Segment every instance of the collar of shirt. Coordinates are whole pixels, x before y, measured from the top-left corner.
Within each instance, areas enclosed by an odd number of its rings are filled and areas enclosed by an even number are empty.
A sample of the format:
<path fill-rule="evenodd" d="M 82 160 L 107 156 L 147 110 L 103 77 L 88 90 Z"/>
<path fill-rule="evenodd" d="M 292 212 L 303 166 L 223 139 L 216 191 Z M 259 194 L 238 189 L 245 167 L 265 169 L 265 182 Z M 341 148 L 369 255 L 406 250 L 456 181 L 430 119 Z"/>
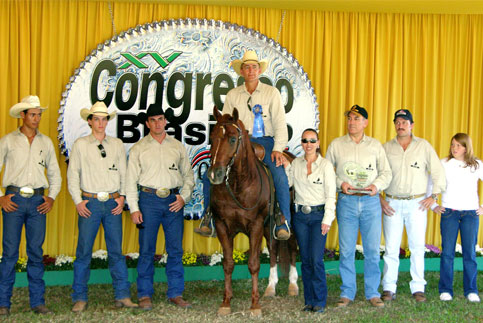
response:
<path fill-rule="evenodd" d="M 257 86 L 254 91 L 254 92 L 250 94 L 246 88 L 246 84 L 244 83 L 242 88 L 245 93 L 250 96 L 254 94 L 256 92 L 260 92 L 261 83 L 262 83 L 259 79 L 258 82 Z"/>
<path fill-rule="evenodd" d="M 22 127 L 18 127 L 15 132 L 15 134 L 19 136 L 23 136 L 29 138 L 23 133 L 22 133 L 20 129 Z M 36 131 L 36 136 L 38 135 L 42 135 L 41 134 L 38 129 L 34 130 Z"/>
<path fill-rule="evenodd" d="M 89 143 L 93 143 L 98 142 L 100 141 L 91 133 L 88 137 L 88 139 Z M 104 140 L 103 138 L 102 142 L 109 143 L 109 140 L 107 135 L 105 135 Z"/>
<path fill-rule="evenodd" d="M 355 144 L 357 144 L 351 137 L 349 134 L 346 134 L 345 139 L 347 142 L 351 142 Z M 367 140 L 367 136 L 364 134 L 366 133 L 364 133 L 362 138 L 360 142 L 358 143 L 360 144 L 366 141 Z"/>

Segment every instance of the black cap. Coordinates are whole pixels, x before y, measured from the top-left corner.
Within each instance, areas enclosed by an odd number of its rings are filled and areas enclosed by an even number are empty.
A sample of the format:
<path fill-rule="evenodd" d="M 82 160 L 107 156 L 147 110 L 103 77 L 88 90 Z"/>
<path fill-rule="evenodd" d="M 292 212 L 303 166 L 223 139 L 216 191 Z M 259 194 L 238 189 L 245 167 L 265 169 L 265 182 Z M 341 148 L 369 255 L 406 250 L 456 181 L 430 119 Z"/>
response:
<path fill-rule="evenodd" d="M 394 117 L 393 122 L 395 122 L 397 118 L 402 118 L 411 122 L 412 123 L 414 123 L 412 115 L 410 111 L 406 109 L 400 109 L 396 111 Z"/>
<path fill-rule="evenodd" d="M 365 108 L 361 107 L 357 105 L 353 105 L 349 110 L 345 112 L 345 116 L 347 116 L 352 112 L 358 114 L 366 119 L 368 119 L 368 114 Z"/>
<path fill-rule="evenodd" d="M 148 119 L 148 117 L 156 116 L 160 115 L 164 115 L 164 112 L 160 105 L 151 104 L 148 108 L 146 112 L 142 112 L 138 114 L 137 118 L 139 123 L 145 123 Z"/>

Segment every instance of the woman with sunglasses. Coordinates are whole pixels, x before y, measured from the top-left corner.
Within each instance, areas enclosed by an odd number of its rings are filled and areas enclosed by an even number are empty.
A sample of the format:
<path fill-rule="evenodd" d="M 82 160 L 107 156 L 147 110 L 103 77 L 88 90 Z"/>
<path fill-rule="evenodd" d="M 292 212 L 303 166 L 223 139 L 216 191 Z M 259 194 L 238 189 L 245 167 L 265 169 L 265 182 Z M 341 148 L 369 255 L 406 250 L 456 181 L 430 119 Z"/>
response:
<path fill-rule="evenodd" d="M 321 313 L 325 310 L 327 295 L 327 289 L 325 269 L 323 260 L 327 234 L 335 215 L 336 185 L 336 178 L 333 165 L 319 153 L 319 143 L 318 134 L 316 130 L 310 128 L 303 131 L 301 144 L 305 154 L 295 159 L 291 164 L 285 159 L 284 164 L 289 181 L 289 185 L 295 187 L 295 212 L 292 223 L 298 244 L 302 262 L 302 277 L 304 288 L 305 305 L 302 311 L 309 311 Z"/>
<path fill-rule="evenodd" d="M 475 247 L 478 235 L 479 216 L 483 214 L 483 205 L 479 204 L 478 185 L 478 180 L 483 181 L 483 163 L 474 156 L 471 138 L 466 133 L 457 133 L 452 138 L 448 157 L 444 158 L 442 162 L 445 171 L 447 183 L 446 191 L 442 193 L 442 205 L 433 207 L 433 212 L 441 214 L 441 222 L 442 250 L 440 266 L 440 279 L 439 284 L 440 300 L 449 301 L 453 299 L 453 266 L 458 230 L 461 235 L 461 239 L 463 258 L 463 285 L 465 297 L 471 302 L 480 302 L 477 286 L 477 268 Z"/>

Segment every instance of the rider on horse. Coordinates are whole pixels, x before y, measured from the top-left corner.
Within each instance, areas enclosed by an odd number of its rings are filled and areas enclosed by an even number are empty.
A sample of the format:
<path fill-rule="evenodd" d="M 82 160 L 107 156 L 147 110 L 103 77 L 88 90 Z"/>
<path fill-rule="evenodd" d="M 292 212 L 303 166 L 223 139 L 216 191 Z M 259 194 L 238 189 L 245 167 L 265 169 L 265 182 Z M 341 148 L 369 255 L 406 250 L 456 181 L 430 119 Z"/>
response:
<path fill-rule="evenodd" d="M 276 195 L 282 215 L 286 218 L 276 228 L 276 238 L 280 240 L 287 240 L 290 236 L 290 230 L 289 226 L 291 218 L 290 207 L 290 196 L 288 182 L 282 163 L 283 158 L 282 153 L 288 142 L 288 132 L 285 117 L 285 112 L 280 93 L 275 87 L 260 82 L 259 77 L 266 69 L 268 65 L 267 61 L 258 59 L 256 52 L 249 50 L 244 53 L 242 59 L 236 59 L 230 64 L 238 75 L 243 76 L 245 83 L 229 91 L 224 102 L 222 113 L 231 115 L 235 107 L 239 112 L 239 116 L 251 136 L 251 141 L 264 146 L 266 154 L 262 161 L 269 167 L 273 177 Z M 205 215 L 200 227 L 194 231 L 206 236 L 213 236 L 213 227 L 210 214 L 207 210 L 209 203 L 205 203 Z M 203 180 L 203 185 L 210 185 L 205 173 Z M 209 192 L 208 188 L 203 191 Z"/>

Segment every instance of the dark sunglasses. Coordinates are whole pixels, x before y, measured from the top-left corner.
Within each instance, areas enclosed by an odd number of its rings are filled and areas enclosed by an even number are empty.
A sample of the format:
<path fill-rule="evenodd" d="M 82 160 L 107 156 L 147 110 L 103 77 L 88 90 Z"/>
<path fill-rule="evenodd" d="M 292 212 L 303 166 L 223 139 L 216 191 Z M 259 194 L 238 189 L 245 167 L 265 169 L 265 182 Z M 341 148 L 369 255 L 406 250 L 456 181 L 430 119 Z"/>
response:
<path fill-rule="evenodd" d="M 145 228 L 143 224 L 141 223 L 137 224 L 136 223 L 136 228 L 140 230 Z"/>
<path fill-rule="evenodd" d="M 311 143 L 316 143 L 317 141 L 317 139 L 311 138 L 312 139 L 303 138 L 301 141 L 302 143 L 306 143 L 305 144 L 310 142 Z"/>
<path fill-rule="evenodd" d="M 102 144 L 100 144 L 97 146 L 101 153 L 102 158 L 105 158 L 106 156 L 106 152 Z"/>

